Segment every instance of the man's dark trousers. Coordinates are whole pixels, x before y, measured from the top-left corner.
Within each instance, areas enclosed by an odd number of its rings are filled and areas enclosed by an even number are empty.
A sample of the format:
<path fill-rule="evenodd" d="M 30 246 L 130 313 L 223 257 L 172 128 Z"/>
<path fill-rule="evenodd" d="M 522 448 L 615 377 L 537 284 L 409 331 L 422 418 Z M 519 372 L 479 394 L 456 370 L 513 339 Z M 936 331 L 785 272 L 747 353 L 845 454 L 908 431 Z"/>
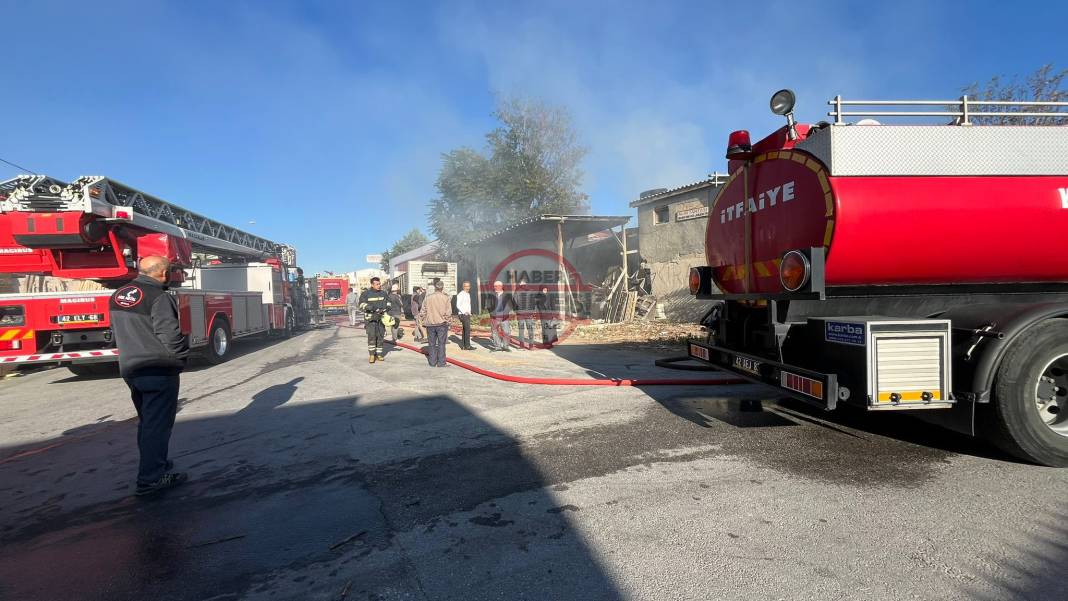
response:
<path fill-rule="evenodd" d="M 429 336 L 429 364 L 432 366 L 446 366 L 446 343 L 448 332 L 448 324 L 439 324 L 437 325 L 428 325 L 427 328 Z"/>
<path fill-rule="evenodd" d="M 462 343 L 461 348 L 466 349 L 470 347 L 470 322 L 471 316 L 467 314 L 458 315 L 462 325 Z"/>
<path fill-rule="evenodd" d="M 124 378 L 131 391 L 131 397 L 139 418 L 137 437 L 140 459 L 137 481 L 138 486 L 146 486 L 155 483 L 165 474 L 168 457 L 169 442 L 176 415 L 180 379 L 178 374 L 135 374 Z"/>

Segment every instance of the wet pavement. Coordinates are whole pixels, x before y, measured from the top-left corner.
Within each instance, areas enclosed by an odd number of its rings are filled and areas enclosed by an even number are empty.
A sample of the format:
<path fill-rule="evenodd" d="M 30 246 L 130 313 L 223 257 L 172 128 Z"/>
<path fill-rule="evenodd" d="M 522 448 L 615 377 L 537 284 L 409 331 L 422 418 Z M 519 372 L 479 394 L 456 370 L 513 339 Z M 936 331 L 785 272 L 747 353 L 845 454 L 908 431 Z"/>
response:
<path fill-rule="evenodd" d="M 391 352 L 383 364 L 367 365 L 361 331 L 331 327 L 283 341 L 249 342 L 224 366 L 196 368 L 183 376 L 182 400 L 171 456 L 191 482 L 150 500 L 131 497 L 136 457 L 133 411 L 120 380 L 77 380 L 62 370 L 42 371 L 0 383 L 0 595 L 1 599 L 903 599 L 1068 599 L 1068 583 L 1058 575 L 1068 555 L 1064 523 L 1068 478 L 1063 471 L 1020 464 L 985 446 L 902 415 L 826 414 L 792 402 L 766 398 L 769 390 L 755 386 L 611 388 L 549 387 L 497 382 L 455 367 L 432 370 L 412 351 Z M 523 367 L 557 376 L 679 377 L 651 365 L 653 356 L 621 346 L 532 352 Z M 743 411 L 743 400 L 763 398 L 763 411 Z"/>

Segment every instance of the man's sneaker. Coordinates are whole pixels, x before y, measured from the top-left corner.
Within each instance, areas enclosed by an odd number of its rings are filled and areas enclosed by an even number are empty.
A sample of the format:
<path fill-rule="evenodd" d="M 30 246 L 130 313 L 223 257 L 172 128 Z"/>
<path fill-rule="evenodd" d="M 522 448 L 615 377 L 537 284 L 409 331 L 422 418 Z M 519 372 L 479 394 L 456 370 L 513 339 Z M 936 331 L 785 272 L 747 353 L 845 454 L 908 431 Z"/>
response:
<path fill-rule="evenodd" d="M 153 483 L 146 485 L 138 485 L 134 495 L 141 496 L 155 493 L 181 484 L 188 479 L 188 475 L 183 472 L 171 472 L 163 475 L 160 479 Z"/>

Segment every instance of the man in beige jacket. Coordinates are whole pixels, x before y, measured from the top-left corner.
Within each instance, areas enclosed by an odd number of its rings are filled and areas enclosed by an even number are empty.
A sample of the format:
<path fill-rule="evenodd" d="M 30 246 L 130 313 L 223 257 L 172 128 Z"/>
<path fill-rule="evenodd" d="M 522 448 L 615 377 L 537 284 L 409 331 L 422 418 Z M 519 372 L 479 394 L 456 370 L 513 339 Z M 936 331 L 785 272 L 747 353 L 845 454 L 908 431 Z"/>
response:
<path fill-rule="evenodd" d="M 429 343 L 428 355 L 430 367 L 446 367 L 446 343 L 451 315 L 451 298 L 443 292 L 444 284 L 441 280 L 436 280 L 433 285 L 435 291 L 425 298 L 420 309 L 419 315 L 428 330 Z"/>

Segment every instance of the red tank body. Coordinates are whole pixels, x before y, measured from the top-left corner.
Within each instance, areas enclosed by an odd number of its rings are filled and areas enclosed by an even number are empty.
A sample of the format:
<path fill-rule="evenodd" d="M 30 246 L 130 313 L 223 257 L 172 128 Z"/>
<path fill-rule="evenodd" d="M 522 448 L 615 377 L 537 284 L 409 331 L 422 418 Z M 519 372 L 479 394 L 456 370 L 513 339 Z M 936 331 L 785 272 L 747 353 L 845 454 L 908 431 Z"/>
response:
<path fill-rule="evenodd" d="M 750 163 L 735 170 L 712 204 L 706 235 L 706 255 L 716 283 L 725 293 L 783 293 L 778 268 L 781 256 L 789 250 L 823 246 L 826 250 L 825 281 L 827 286 L 889 286 L 959 284 L 1068 282 L 1068 175 L 933 176 L 929 175 L 835 175 L 818 157 L 796 146 L 785 150 L 766 150 L 767 142 L 784 140 L 780 131 L 754 146 L 755 155 Z"/>

